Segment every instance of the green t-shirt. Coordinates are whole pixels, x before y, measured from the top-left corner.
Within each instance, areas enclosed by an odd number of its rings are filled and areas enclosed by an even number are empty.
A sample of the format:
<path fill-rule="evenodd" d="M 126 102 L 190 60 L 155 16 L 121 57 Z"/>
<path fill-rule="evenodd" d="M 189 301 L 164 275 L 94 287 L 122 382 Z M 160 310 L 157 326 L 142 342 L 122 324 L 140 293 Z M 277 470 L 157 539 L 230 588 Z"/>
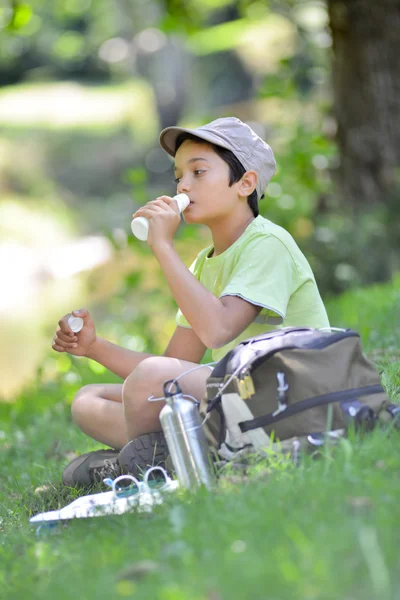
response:
<path fill-rule="evenodd" d="M 203 249 L 190 267 L 190 271 L 206 288 L 219 298 L 229 295 L 238 296 L 253 304 L 263 307 L 256 319 L 234 340 L 222 347 L 212 351 L 213 360 L 218 361 L 242 340 L 273 329 L 291 326 L 329 327 L 329 321 L 310 265 L 291 235 L 284 229 L 260 215 L 251 222 L 243 233 L 232 245 L 219 255 L 212 257 L 213 245 Z M 179 309 L 176 316 L 178 326 L 191 327 Z"/>

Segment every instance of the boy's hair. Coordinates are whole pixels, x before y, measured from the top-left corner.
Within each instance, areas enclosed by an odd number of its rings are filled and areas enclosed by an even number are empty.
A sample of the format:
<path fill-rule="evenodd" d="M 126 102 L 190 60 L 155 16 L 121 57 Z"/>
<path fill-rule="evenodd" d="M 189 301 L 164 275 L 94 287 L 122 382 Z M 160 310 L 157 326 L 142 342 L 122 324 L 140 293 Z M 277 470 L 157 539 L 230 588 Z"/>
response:
<path fill-rule="evenodd" d="M 179 135 L 176 140 L 175 153 L 183 143 L 186 140 L 194 141 L 198 143 L 207 144 L 228 164 L 230 173 L 229 182 L 229 186 L 231 186 L 235 183 L 240 180 L 246 171 L 242 164 L 233 153 L 229 150 L 217 145 L 200 138 L 192 134 L 184 132 Z M 248 203 L 255 217 L 259 216 L 259 212 L 257 196 L 257 192 L 255 189 L 247 199 Z M 260 197 L 263 198 L 264 194 Z"/>

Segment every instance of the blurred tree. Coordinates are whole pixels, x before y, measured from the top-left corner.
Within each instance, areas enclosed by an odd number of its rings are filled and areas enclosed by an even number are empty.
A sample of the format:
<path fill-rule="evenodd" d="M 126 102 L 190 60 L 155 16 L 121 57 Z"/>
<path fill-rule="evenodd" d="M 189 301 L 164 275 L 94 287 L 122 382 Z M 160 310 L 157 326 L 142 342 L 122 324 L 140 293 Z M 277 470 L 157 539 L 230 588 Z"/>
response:
<path fill-rule="evenodd" d="M 337 123 L 336 139 L 340 153 L 340 162 L 336 171 L 336 180 L 343 210 L 350 210 L 354 218 L 353 229 L 347 232 L 353 237 L 351 261 L 361 276 L 361 281 L 374 281 L 388 279 L 400 266 L 398 252 L 400 245 L 400 125 L 400 0 L 384 0 L 378 3 L 367 0 L 328 0 L 328 6 L 333 43 L 333 76 L 334 112 Z M 367 253 L 369 260 L 364 260 Z"/>
<path fill-rule="evenodd" d="M 384 0 L 378 3 L 367 0 L 328 0 L 330 23 L 333 39 L 333 70 L 334 110 L 338 125 L 337 140 L 341 153 L 341 160 L 338 179 L 344 199 L 360 207 L 388 202 L 398 180 L 397 170 L 400 164 L 400 0 Z"/>

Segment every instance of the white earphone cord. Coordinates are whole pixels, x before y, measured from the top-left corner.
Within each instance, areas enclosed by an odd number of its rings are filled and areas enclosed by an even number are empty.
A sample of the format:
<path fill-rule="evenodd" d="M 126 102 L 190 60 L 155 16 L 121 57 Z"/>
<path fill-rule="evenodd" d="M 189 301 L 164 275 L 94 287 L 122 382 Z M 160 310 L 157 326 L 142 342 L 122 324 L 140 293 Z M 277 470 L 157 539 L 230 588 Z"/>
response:
<path fill-rule="evenodd" d="M 211 366 L 217 364 L 216 362 L 212 362 L 206 364 L 200 365 L 192 368 L 176 377 L 170 385 L 168 391 L 171 391 L 173 384 L 181 378 L 186 375 L 194 371 L 204 367 L 208 367 L 211 368 Z M 149 402 L 153 402 L 165 400 L 165 396 L 156 398 L 152 394 L 148 399 Z M 203 424 L 207 421 L 209 417 L 209 412 L 200 425 L 190 429 L 186 430 L 187 432 L 195 430 L 203 426 Z M 181 394 L 185 398 L 189 398 L 195 402 L 195 403 L 199 404 L 198 400 L 192 396 L 188 394 Z"/>

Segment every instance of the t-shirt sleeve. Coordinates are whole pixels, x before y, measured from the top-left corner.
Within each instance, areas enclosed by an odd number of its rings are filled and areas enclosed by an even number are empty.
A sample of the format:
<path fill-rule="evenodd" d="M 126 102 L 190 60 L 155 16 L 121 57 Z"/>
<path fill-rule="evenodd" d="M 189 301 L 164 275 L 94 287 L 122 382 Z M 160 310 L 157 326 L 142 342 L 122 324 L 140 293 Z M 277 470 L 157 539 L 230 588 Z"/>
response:
<path fill-rule="evenodd" d="M 290 297 L 294 291 L 297 277 L 297 270 L 291 255 L 285 245 L 279 239 L 272 235 L 257 235 L 250 239 L 248 243 L 243 247 L 227 284 L 221 293 L 220 297 L 231 295 L 238 296 L 253 304 L 263 307 L 260 315 L 256 318 L 256 322 L 264 322 L 273 325 L 281 324 L 285 318 Z"/>

